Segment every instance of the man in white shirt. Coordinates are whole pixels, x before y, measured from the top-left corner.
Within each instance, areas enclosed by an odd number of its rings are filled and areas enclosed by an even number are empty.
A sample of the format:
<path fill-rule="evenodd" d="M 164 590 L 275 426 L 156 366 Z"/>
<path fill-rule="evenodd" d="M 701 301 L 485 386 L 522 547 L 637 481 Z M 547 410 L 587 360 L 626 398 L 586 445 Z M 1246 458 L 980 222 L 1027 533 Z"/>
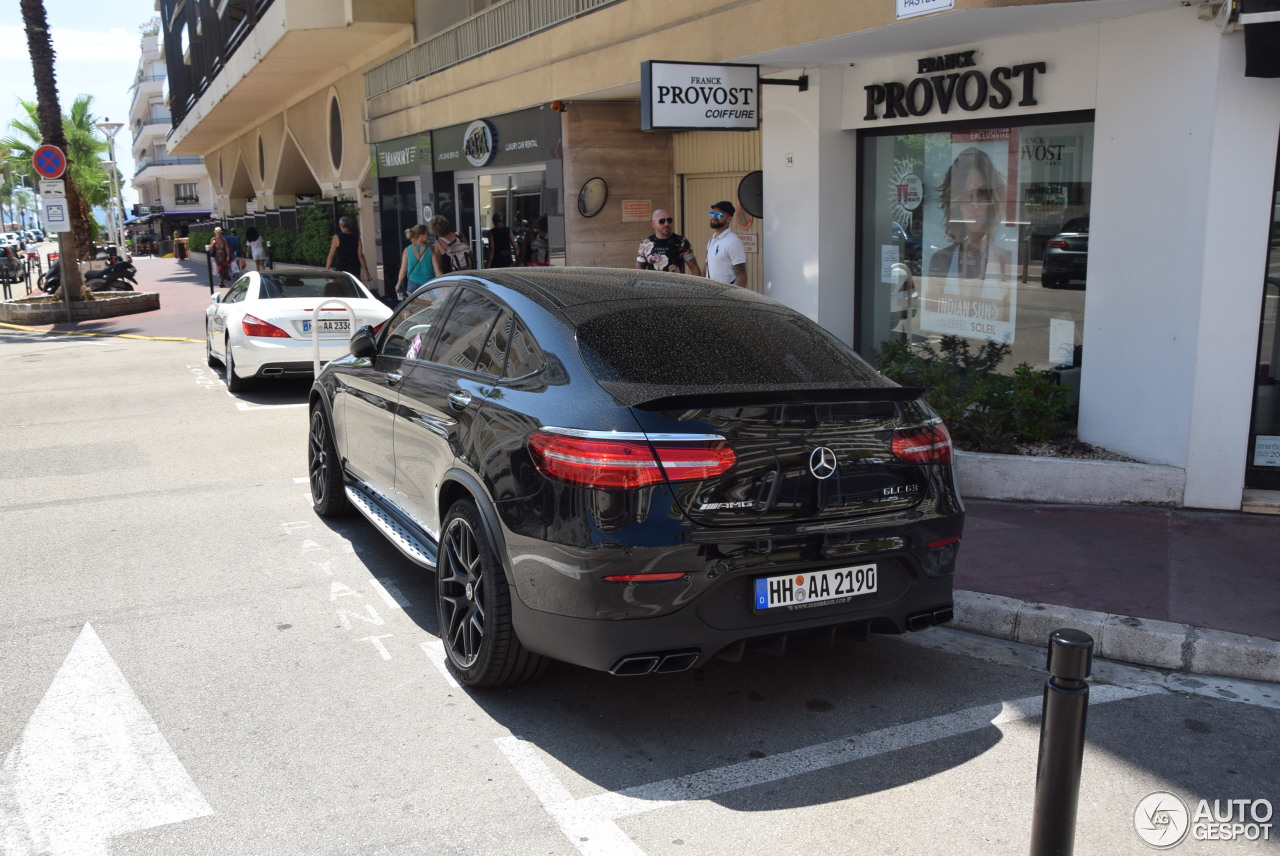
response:
<path fill-rule="evenodd" d="M 728 201 L 722 201 L 714 204 L 709 212 L 709 224 L 713 233 L 707 244 L 705 260 L 707 277 L 727 284 L 732 284 L 746 288 L 747 278 L 745 250 L 741 241 L 733 232 L 731 228 L 732 218 L 736 210 L 734 205 Z"/>

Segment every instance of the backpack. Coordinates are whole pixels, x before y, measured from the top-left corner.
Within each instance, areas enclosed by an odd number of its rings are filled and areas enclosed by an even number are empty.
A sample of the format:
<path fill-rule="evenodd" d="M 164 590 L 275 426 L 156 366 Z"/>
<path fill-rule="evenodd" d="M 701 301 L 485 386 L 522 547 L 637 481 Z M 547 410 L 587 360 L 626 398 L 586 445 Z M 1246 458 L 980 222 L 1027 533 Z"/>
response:
<path fill-rule="evenodd" d="M 452 241 L 441 238 L 436 239 L 440 244 L 443 259 L 448 261 L 450 268 L 450 272 L 470 270 L 475 268 L 470 243 L 461 236 L 455 233 L 455 237 Z"/>

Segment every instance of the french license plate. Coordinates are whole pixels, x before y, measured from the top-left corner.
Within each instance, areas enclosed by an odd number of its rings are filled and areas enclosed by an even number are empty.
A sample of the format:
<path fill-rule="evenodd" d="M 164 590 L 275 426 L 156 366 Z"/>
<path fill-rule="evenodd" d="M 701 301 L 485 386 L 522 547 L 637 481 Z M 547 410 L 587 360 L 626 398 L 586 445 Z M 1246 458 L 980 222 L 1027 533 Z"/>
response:
<path fill-rule="evenodd" d="M 350 322 L 347 320 L 322 320 L 318 322 L 320 332 L 348 332 L 350 328 Z M 311 326 L 312 322 L 308 320 L 303 320 L 303 332 L 308 334 L 312 330 Z"/>
<path fill-rule="evenodd" d="M 785 607 L 801 608 L 826 603 L 847 601 L 857 596 L 877 592 L 877 566 L 872 564 L 858 566 L 759 578 L 755 580 L 754 608 L 756 612 Z"/>

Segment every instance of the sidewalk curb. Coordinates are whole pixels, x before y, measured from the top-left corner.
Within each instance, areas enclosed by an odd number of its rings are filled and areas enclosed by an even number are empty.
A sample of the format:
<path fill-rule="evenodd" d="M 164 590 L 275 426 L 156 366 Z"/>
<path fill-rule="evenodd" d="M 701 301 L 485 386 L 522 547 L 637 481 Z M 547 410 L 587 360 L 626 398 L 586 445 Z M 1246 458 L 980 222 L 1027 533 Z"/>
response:
<path fill-rule="evenodd" d="M 1094 640 L 1094 656 L 1153 668 L 1280 683 L 1280 641 L 1174 623 L 1020 600 L 1002 596 L 962 590 L 954 591 L 955 617 L 949 626 L 965 631 L 1042 647 L 1046 646 L 1050 632 L 1063 627 L 1072 627 L 1090 634 Z"/>

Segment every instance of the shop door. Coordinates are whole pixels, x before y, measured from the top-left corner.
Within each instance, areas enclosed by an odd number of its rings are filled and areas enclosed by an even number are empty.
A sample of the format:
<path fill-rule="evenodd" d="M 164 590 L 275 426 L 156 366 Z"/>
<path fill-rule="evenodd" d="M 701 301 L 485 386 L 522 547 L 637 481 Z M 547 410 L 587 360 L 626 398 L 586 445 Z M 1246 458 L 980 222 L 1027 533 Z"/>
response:
<path fill-rule="evenodd" d="M 1278 166 L 1275 186 L 1271 241 L 1266 270 L 1261 317 L 1248 460 L 1246 471 L 1246 488 L 1280 490 L 1280 337 L 1277 330 L 1277 316 L 1280 311 L 1280 166 Z"/>
<path fill-rule="evenodd" d="M 677 231 L 689 239 L 699 263 L 705 268 L 706 243 L 711 234 L 708 215 L 711 205 L 723 200 L 732 201 L 737 210 L 731 228 L 740 237 L 746 250 L 748 286 L 752 291 L 763 292 L 764 285 L 760 235 L 762 225 L 744 210 L 737 200 L 737 187 L 743 176 L 738 174 L 723 175 L 693 175 L 684 177 L 683 215 L 676 225 Z"/>
<path fill-rule="evenodd" d="M 471 243 L 473 257 L 479 267 L 483 258 L 482 227 L 478 216 L 477 205 L 476 182 L 474 178 L 458 182 L 456 186 L 457 198 L 457 221 L 454 225 L 460 237 L 465 236 Z"/>

